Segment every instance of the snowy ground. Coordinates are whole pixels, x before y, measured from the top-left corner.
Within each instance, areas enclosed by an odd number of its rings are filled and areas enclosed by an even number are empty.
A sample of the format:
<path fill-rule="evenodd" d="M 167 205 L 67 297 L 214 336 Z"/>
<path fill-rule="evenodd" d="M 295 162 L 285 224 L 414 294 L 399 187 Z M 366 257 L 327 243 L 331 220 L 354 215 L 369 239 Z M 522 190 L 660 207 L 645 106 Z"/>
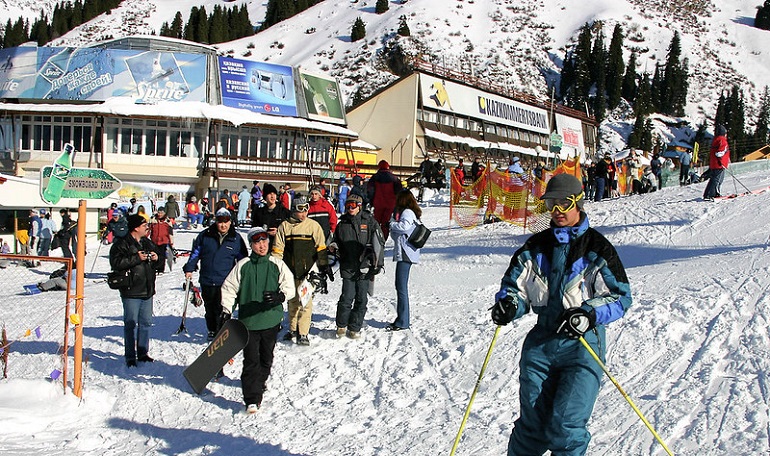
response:
<path fill-rule="evenodd" d="M 411 269 L 412 330 L 389 334 L 383 327 L 395 317 L 394 266 L 389 261 L 371 300 L 363 340 L 332 339 L 339 280 L 317 301 L 310 348 L 279 342 L 264 406 L 256 416 L 244 416 L 239 382 L 240 360 L 225 369 L 228 379 L 210 386 L 203 396 L 194 395 L 180 373 L 204 347 L 202 309 L 194 309 L 187 324 L 191 336 L 175 336 L 183 297 L 180 265 L 158 279 L 151 353 L 158 361 L 129 371 L 122 360 L 122 311 L 118 295 L 103 283 L 86 280 L 85 352 L 89 359 L 82 403 L 71 394 L 62 396 L 60 387 L 45 380 L 0 380 L 0 446 L 4 454 L 110 454 L 395 455 L 448 455 L 495 329 L 487 310 L 512 253 L 528 236 L 518 227 L 500 223 L 467 230 L 449 225 L 447 205 L 426 206 L 423 220 L 434 229 L 420 265 Z M 766 209 L 770 204 L 770 192 L 710 203 L 699 200 L 705 184 L 586 205 L 590 221 L 617 246 L 630 278 L 635 303 L 625 318 L 609 326 L 608 368 L 677 455 L 753 455 L 770 453 L 768 318 L 770 253 Z M 519 351 L 524 336 L 535 320 L 529 315 L 502 330 L 456 454 L 461 455 L 504 454 L 512 423 L 517 416 Z M 590 426 L 593 437 L 590 455 L 659 455 L 665 453 L 608 380 L 601 391 Z M 770 176 L 757 173 L 738 176 L 751 189 L 770 186 Z M 188 247 L 195 233 L 177 233 L 177 247 Z M 108 269 L 107 253 L 103 248 L 95 271 Z M 730 175 L 724 183 L 725 194 L 735 188 Z M 3 287 L 21 292 L 21 284 L 2 283 Z"/>

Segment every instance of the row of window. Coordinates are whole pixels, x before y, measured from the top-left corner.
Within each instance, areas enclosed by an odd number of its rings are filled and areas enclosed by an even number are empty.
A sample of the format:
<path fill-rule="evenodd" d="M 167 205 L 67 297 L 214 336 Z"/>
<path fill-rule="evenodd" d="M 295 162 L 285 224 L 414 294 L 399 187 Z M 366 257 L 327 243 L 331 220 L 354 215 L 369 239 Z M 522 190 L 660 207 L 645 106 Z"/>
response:
<path fill-rule="evenodd" d="M 491 122 L 476 120 L 471 118 L 423 109 L 418 109 L 418 120 L 433 123 L 452 128 L 474 132 L 479 132 L 483 131 L 487 136 L 495 135 L 500 138 L 504 138 L 513 143 L 531 143 L 544 145 L 548 143 L 548 139 L 547 135 L 516 128 L 501 124 L 496 124 Z"/>
<path fill-rule="evenodd" d="M 206 123 L 124 118 L 107 118 L 104 122 L 104 144 L 106 153 L 134 155 L 180 157 L 200 157 L 203 151 L 208 150 L 209 141 Z M 306 138 L 290 131 L 271 128 L 263 128 L 242 126 L 238 127 L 224 125 L 219 128 L 219 152 L 221 156 L 233 158 L 290 160 L 297 161 L 306 159 L 303 151 L 308 151 L 311 161 L 325 162 L 329 160 L 331 145 L 328 137 L 310 136 Z M 102 128 L 96 120 L 89 117 L 67 116 L 21 116 L 21 149 L 42 152 L 62 150 L 65 144 L 71 142 L 79 152 L 101 152 L 102 140 Z"/>

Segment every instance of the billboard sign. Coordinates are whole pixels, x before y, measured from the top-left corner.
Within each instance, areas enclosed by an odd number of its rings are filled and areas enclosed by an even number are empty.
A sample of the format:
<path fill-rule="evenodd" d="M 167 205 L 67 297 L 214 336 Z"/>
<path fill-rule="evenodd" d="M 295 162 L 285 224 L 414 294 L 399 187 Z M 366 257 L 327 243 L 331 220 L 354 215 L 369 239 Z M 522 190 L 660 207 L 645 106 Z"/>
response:
<path fill-rule="evenodd" d="M 206 101 L 206 55 L 169 52 L 84 48 L 39 47 L 34 49 L 36 62 L 31 66 L 22 64 L 30 59 L 27 52 L 12 54 L 0 54 L 0 59 L 5 58 L 5 66 L 11 65 L 12 82 L 0 74 L 0 84 L 8 85 L 12 92 L 0 92 L 0 96 L 28 99 L 102 101 L 114 97 L 129 97 L 142 104 L 152 104 L 161 101 Z M 34 68 L 34 72 L 16 76 L 13 68 L 19 67 Z M 23 50 L 28 48 L 13 48 Z"/>
<path fill-rule="evenodd" d="M 344 104 L 338 82 L 333 78 L 325 76 L 310 74 L 298 69 L 299 73 L 300 85 L 304 99 L 303 107 L 305 108 L 308 119 L 343 125 L 346 125 L 345 110 Z"/>
<path fill-rule="evenodd" d="M 548 116 L 545 109 L 534 107 L 514 100 L 456 83 L 431 76 L 420 74 L 420 87 L 423 106 L 457 114 L 482 119 L 501 124 L 543 134 L 549 134 Z"/>
<path fill-rule="evenodd" d="M 226 106 L 244 109 L 259 113 L 286 116 L 297 116 L 297 110 L 292 68 L 288 66 L 223 57 L 218 57 L 222 99 L 221 103 Z"/>

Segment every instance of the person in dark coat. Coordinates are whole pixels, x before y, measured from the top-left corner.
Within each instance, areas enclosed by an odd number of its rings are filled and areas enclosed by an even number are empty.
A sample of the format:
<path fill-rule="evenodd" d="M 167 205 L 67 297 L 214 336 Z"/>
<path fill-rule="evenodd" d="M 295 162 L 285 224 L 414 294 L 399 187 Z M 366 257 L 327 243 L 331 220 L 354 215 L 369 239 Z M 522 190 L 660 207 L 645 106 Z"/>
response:
<path fill-rule="evenodd" d="M 367 192 L 367 189 L 363 182 L 363 178 L 357 175 L 352 178 L 353 186 L 350 191 L 348 195 L 357 195 L 361 197 L 363 202 L 362 210 L 369 210 L 369 205 L 370 203 Z"/>
<path fill-rule="evenodd" d="M 378 223 L 371 214 L 362 210 L 362 199 L 357 195 L 350 195 L 346 202 L 346 212 L 342 215 L 335 231 L 333 243 L 328 247 L 331 253 L 337 252 L 340 259 L 340 274 L 342 278 L 342 292 L 337 305 L 336 318 L 337 330 L 335 335 L 339 338 L 346 335 L 353 340 L 359 338 L 367 308 L 369 283 L 370 279 L 382 270 L 384 263 L 384 239 Z"/>
<path fill-rule="evenodd" d="M 292 213 L 288 209 L 278 202 L 278 191 L 272 184 L 266 183 L 263 188 L 263 197 L 265 204 L 252 211 L 252 227 L 265 227 L 269 236 L 270 243 L 269 246 L 271 251 L 274 244 L 278 226 L 285 220 L 288 220 Z"/>
<path fill-rule="evenodd" d="M 205 310 L 205 317 L 209 340 L 213 340 L 222 323 L 221 287 L 226 277 L 237 262 L 248 255 L 248 250 L 244 241 L 238 234 L 232 221 L 232 213 L 224 207 L 217 210 L 215 214 L 215 223 L 199 234 L 193 242 L 189 259 L 183 268 L 186 278 L 191 278 L 200 261 L 199 281 Z"/>
<path fill-rule="evenodd" d="M 143 217 L 137 214 L 131 214 L 127 221 L 129 234 L 123 237 L 116 238 L 110 250 L 109 259 L 113 271 L 120 271 L 129 270 L 130 278 L 130 287 L 119 289 L 124 311 L 124 326 L 125 360 L 128 367 L 136 367 L 138 362 L 151 362 L 155 361 L 148 355 L 153 309 L 153 297 L 155 293 L 156 267 L 160 260 L 156 251 L 156 247 L 147 236 L 149 232 L 149 226 Z"/>
<path fill-rule="evenodd" d="M 396 205 L 396 197 L 403 188 L 401 181 L 391 172 L 389 163 L 385 160 L 381 160 L 378 164 L 378 170 L 369 181 L 367 187 L 370 202 L 374 208 L 374 217 L 380 225 L 382 231 L 385 238 L 387 238 L 389 233 L 389 224 L 390 218 Z"/>
<path fill-rule="evenodd" d="M 64 259 L 65 258 L 73 258 L 73 252 L 77 252 L 77 221 L 73 221 L 71 218 L 68 210 L 65 208 L 60 210 L 60 214 L 62 218 L 61 229 L 56 233 L 59 238 L 59 244 L 62 249 Z"/>
<path fill-rule="evenodd" d="M 611 160 L 611 156 L 608 152 L 604 154 L 603 159 L 596 164 L 595 171 L 595 180 L 596 184 L 595 191 L 595 201 L 600 202 L 605 195 L 605 191 L 608 187 L 610 178 L 609 171 L 612 162 Z"/>

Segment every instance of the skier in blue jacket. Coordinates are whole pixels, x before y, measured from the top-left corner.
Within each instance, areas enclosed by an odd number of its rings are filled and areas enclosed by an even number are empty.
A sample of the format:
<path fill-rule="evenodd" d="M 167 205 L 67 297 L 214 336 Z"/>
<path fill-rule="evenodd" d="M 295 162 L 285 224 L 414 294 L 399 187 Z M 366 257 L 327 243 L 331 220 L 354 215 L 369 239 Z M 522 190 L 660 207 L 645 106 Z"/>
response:
<path fill-rule="evenodd" d="M 498 325 L 505 325 L 531 311 L 538 315 L 537 323 L 525 338 L 520 363 L 520 414 L 514 425 L 508 447 L 508 456 L 541 455 L 550 450 L 552 455 L 565 456 L 585 455 L 590 435 L 586 427 L 599 391 L 603 371 L 578 339 L 582 336 L 603 361 L 606 353 L 605 326 L 623 316 L 632 302 L 627 276 L 615 248 L 597 231 L 589 227 L 587 216 L 582 210 L 584 195 L 580 181 L 570 174 L 558 174 L 549 180 L 542 199 L 551 214 L 551 227 L 532 236 L 514 255 L 504 276 L 492 310 L 492 320 Z"/>

